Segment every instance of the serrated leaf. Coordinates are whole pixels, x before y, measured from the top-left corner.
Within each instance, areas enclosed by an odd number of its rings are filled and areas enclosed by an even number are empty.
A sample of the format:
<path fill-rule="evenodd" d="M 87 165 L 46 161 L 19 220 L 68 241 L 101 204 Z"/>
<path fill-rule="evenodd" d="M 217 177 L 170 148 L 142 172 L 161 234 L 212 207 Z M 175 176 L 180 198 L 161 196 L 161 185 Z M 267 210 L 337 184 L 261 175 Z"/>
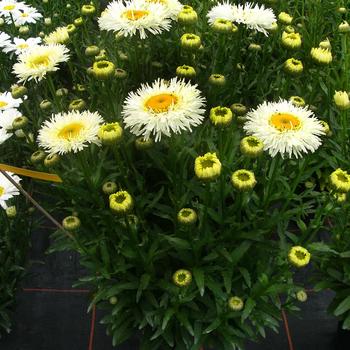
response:
<path fill-rule="evenodd" d="M 334 313 L 335 316 L 339 316 L 349 310 L 350 310 L 350 296 L 348 296 L 341 302 L 335 310 Z"/>

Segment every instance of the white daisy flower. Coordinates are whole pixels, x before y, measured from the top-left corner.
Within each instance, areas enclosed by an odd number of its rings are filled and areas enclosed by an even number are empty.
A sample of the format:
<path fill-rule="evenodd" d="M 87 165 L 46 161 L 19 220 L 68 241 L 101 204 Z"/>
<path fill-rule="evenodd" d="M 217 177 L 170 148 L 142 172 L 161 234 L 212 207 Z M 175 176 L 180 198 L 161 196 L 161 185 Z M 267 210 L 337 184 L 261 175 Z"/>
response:
<path fill-rule="evenodd" d="M 315 152 L 322 143 L 320 136 L 324 134 L 324 129 L 321 123 L 307 107 L 298 107 L 293 105 L 290 101 L 280 100 L 281 101 L 271 103 L 265 102 L 260 105 L 254 110 L 247 114 L 244 130 L 250 135 L 257 137 L 263 142 L 265 150 L 273 157 L 280 153 L 282 157 L 292 158 L 293 154 L 297 158 L 302 156 L 302 153 Z"/>
<path fill-rule="evenodd" d="M 7 209 L 8 206 L 6 202 L 7 201 L 13 197 L 20 194 L 20 193 L 16 187 L 1 173 L 0 174 L 0 205 L 3 209 Z M 21 178 L 17 176 L 10 172 L 6 172 L 6 174 L 10 176 L 18 185 L 21 180 Z"/>
<path fill-rule="evenodd" d="M 60 63 L 68 61 L 69 57 L 69 51 L 67 47 L 63 45 L 59 45 L 49 44 L 51 45 L 34 46 L 28 49 L 22 53 L 18 56 L 18 62 L 13 67 L 13 71 L 17 76 L 19 78 L 19 82 L 21 82 L 33 79 L 36 81 L 42 80 L 48 72 L 58 71 L 56 70 L 60 69 L 56 66 Z"/>
<path fill-rule="evenodd" d="M 0 48 L 4 47 L 11 43 L 11 37 L 7 34 L 4 32 L 0 32 Z"/>
<path fill-rule="evenodd" d="M 273 23 L 275 23 L 276 19 L 275 15 L 272 10 L 273 9 L 266 8 L 261 4 L 260 8 L 258 4 L 245 3 L 243 10 L 237 10 L 237 14 L 241 15 L 243 11 L 243 19 L 242 23 L 243 23 L 249 28 L 261 32 L 267 36 L 268 36 L 268 31 L 273 27 Z"/>
<path fill-rule="evenodd" d="M 21 9 L 13 14 L 13 19 L 15 23 L 16 26 L 21 26 L 27 24 L 35 23 L 40 19 L 43 17 L 42 14 L 37 11 L 38 10 L 32 7 L 28 6 L 26 8 L 22 9 Z M 8 17 L 7 16 L 6 21 L 7 23 L 11 21 L 12 20 Z"/>
<path fill-rule="evenodd" d="M 67 27 L 59 27 L 54 30 L 54 31 L 50 33 L 46 36 L 44 38 L 44 42 L 47 44 L 62 44 L 66 43 L 69 39 L 69 33 Z"/>
<path fill-rule="evenodd" d="M 98 112 L 82 111 L 72 111 L 67 113 L 53 115 L 51 119 L 43 123 L 43 125 L 39 131 L 38 140 L 39 146 L 46 150 L 51 154 L 63 154 L 71 152 L 77 153 L 92 143 L 99 145 L 100 143 L 98 136 L 98 132 L 101 126 L 104 121 Z"/>
<path fill-rule="evenodd" d="M 0 2 L 0 16 L 8 17 L 15 16 L 17 15 L 20 10 L 24 10 L 28 7 L 27 6 L 25 3 L 16 1 L 17 0 L 3 0 L 1 1 Z"/>
<path fill-rule="evenodd" d="M 0 93 L 0 112 L 9 109 L 18 108 L 23 101 L 20 98 L 16 99 L 13 98 L 10 92 L 3 92 L 5 93 Z"/>
<path fill-rule="evenodd" d="M 10 136 L 12 135 L 12 131 L 13 129 L 12 125 L 15 119 L 22 116 L 21 112 L 20 112 L 16 109 L 9 109 L 2 112 L 0 112 L 0 128 L 4 129 L 6 132 L 10 134 Z"/>
<path fill-rule="evenodd" d="M 147 36 L 147 32 L 154 34 L 159 34 L 165 30 L 169 30 L 171 26 L 171 22 L 169 10 L 164 6 L 159 3 L 135 1 L 124 1 L 118 0 L 109 4 L 106 10 L 102 14 L 98 21 L 101 30 L 104 30 L 118 32 L 126 37 L 135 35 L 139 33 L 141 39 L 145 39 Z"/>
<path fill-rule="evenodd" d="M 158 3 L 164 6 L 168 9 L 169 13 L 169 17 L 173 19 L 176 19 L 178 14 L 182 10 L 183 6 L 178 0 L 141 0 L 144 1 L 147 3 Z"/>
<path fill-rule="evenodd" d="M 228 2 L 230 1 L 225 1 L 221 3 L 219 3 L 216 5 L 209 11 L 207 15 L 208 21 L 210 25 L 213 25 L 216 20 L 219 19 L 224 19 L 233 22 L 237 19 L 236 18 L 233 11 L 233 5 Z"/>
<path fill-rule="evenodd" d="M 205 107 L 205 98 L 201 96 L 201 92 L 197 89 L 197 85 L 192 85 L 188 82 L 182 80 L 178 81 L 176 77 L 167 82 L 159 79 L 151 85 L 144 84 L 135 92 L 130 92 L 124 103 L 122 114 L 125 125 L 130 129 L 132 133 L 138 136 L 142 136 L 147 141 L 151 135 L 155 135 L 155 141 L 160 141 L 163 134 L 170 137 L 172 133 L 180 133 L 185 130 L 192 131 L 192 127 L 200 125 L 204 119 Z"/>
<path fill-rule="evenodd" d="M 29 48 L 35 46 L 39 45 L 42 41 L 40 37 L 34 38 L 23 39 L 21 38 L 15 37 L 12 43 L 10 43 L 4 47 L 3 52 L 7 53 L 11 52 L 15 52 L 16 55 L 18 55 Z"/>

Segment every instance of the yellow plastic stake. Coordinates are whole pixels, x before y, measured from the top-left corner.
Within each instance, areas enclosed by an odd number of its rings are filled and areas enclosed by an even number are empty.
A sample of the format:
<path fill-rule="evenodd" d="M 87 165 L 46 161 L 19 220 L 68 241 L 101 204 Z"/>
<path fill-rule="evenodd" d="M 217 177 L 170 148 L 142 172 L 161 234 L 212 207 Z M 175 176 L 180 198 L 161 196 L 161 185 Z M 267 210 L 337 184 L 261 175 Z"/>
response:
<path fill-rule="evenodd" d="M 53 182 L 61 183 L 63 182 L 61 178 L 58 175 L 49 173 L 34 171 L 3 164 L 0 163 L 0 170 L 15 173 L 15 174 L 33 178 L 36 179 Z"/>

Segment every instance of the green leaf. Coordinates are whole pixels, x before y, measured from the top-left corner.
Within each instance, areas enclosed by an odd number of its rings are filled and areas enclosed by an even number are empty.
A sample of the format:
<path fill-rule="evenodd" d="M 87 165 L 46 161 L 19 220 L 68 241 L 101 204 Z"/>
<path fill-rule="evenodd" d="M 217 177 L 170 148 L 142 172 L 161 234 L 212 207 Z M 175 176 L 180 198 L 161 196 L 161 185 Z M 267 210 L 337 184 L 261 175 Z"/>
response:
<path fill-rule="evenodd" d="M 203 296 L 205 291 L 204 273 L 203 269 L 194 267 L 196 268 L 193 268 L 193 272 L 194 278 L 199 290 L 201 296 Z"/>
<path fill-rule="evenodd" d="M 349 330 L 350 328 L 350 313 L 344 321 L 343 320 L 342 328 L 346 330 Z"/>
<path fill-rule="evenodd" d="M 256 302 L 252 299 L 250 298 L 248 298 L 245 304 L 244 311 L 243 309 L 242 316 L 242 322 L 249 317 L 249 316 L 255 307 L 256 306 Z"/>
<path fill-rule="evenodd" d="M 221 320 L 217 318 L 218 319 L 216 319 L 205 329 L 203 333 L 205 334 L 209 334 L 210 333 L 219 327 L 221 323 Z"/>
<path fill-rule="evenodd" d="M 136 302 L 139 302 L 139 300 L 142 294 L 143 290 L 145 290 L 148 286 L 151 279 L 151 276 L 148 274 L 143 274 L 141 277 L 139 287 L 137 291 L 136 298 Z"/>
<path fill-rule="evenodd" d="M 166 330 L 165 329 L 172 316 L 174 315 L 175 311 L 175 310 L 171 308 L 169 309 L 165 312 L 165 313 L 162 324 L 162 330 Z"/>
<path fill-rule="evenodd" d="M 251 285 L 251 280 L 250 275 L 247 269 L 245 268 L 239 268 L 239 270 L 241 273 L 245 281 L 246 284 L 250 289 Z"/>
<path fill-rule="evenodd" d="M 236 265 L 243 256 L 248 250 L 250 247 L 252 243 L 253 242 L 248 241 L 244 241 L 232 252 L 231 256 L 233 265 Z"/>
<path fill-rule="evenodd" d="M 312 251 L 314 251 L 324 253 L 332 253 L 338 255 L 339 253 L 331 248 L 326 244 L 323 242 L 314 242 L 316 243 L 309 244 L 308 248 Z"/>
<path fill-rule="evenodd" d="M 345 258 L 350 258 L 350 251 L 347 251 L 340 253 L 340 257 Z"/>
<path fill-rule="evenodd" d="M 186 250 L 191 248 L 191 246 L 189 242 L 183 239 L 175 237 L 168 236 L 166 235 L 162 235 L 162 237 L 166 240 L 174 247 L 182 250 Z"/>
<path fill-rule="evenodd" d="M 348 296 L 341 302 L 335 310 L 334 313 L 335 316 L 338 316 L 346 312 L 346 311 L 350 310 L 350 296 Z"/>

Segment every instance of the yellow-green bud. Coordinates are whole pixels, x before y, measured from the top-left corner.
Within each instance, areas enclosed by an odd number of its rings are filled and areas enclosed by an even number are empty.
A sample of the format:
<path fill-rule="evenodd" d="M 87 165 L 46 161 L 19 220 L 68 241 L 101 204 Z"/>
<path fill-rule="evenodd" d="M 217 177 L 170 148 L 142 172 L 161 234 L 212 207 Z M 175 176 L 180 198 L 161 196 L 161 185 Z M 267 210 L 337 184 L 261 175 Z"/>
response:
<path fill-rule="evenodd" d="M 325 65 L 331 63 L 333 58 L 332 59 L 332 54 L 330 50 L 326 49 L 318 48 L 312 48 L 310 53 L 313 60 L 320 64 L 324 64 Z"/>
<path fill-rule="evenodd" d="M 263 150 L 264 146 L 262 141 L 256 137 L 254 136 L 247 136 L 242 139 L 240 143 L 240 149 L 242 153 L 243 154 L 249 157 L 254 158 L 258 157 L 259 156 L 263 153 Z"/>
<path fill-rule="evenodd" d="M 52 103 L 51 102 L 47 100 L 43 100 L 40 104 L 40 109 L 44 111 L 45 111 L 51 108 L 52 107 Z"/>
<path fill-rule="evenodd" d="M 247 112 L 247 107 L 240 103 L 235 103 L 231 105 L 230 108 L 234 114 L 239 115 L 237 116 L 242 116 L 246 114 Z"/>
<path fill-rule="evenodd" d="M 335 103 L 338 108 L 342 110 L 346 110 L 350 108 L 350 102 L 348 93 L 345 91 L 336 91 L 333 97 Z"/>
<path fill-rule="evenodd" d="M 45 158 L 46 157 L 46 153 L 42 150 L 38 150 L 31 154 L 31 156 L 30 159 L 33 164 L 41 163 Z"/>
<path fill-rule="evenodd" d="M 297 300 L 301 302 L 306 302 L 308 298 L 307 293 L 306 294 L 305 290 L 301 290 L 297 292 L 296 295 Z"/>
<path fill-rule="evenodd" d="M 86 108 L 86 102 L 82 99 L 76 99 L 70 102 L 68 109 L 71 111 L 74 110 L 80 111 Z"/>
<path fill-rule="evenodd" d="M 209 117 L 212 123 L 216 126 L 223 126 L 221 127 L 227 126 L 231 123 L 233 116 L 231 109 L 226 107 L 218 106 L 217 107 L 211 108 Z"/>
<path fill-rule="evenodd" d="M 303 64 L 301 61 L 294 58 L 290 58 L 286 60 L 284 64 L 284 71 L 292 75 L 297 75 L 303 72 Z"/>
<path fill-rule="evenodd" d="M 11 94 L 13 98 L 17 99 L 22 97 L 28 93 L 28 89 L 24 86 L 20 86 L 16 85 L 11 90 Z"/>
<path fill-rule="evenodd" d="M 30 32 L 30 28 L 27 26 L 20 26 L 18 31 L 20 31 L 18 32 L 22 35 L 26 35 Z"/>
<path fill-rule="evenodd" d="M 240 191 L 248 191 L 254 188 L 257 182 L 256 181 L 255 176 L 253 172 L 245 169 L 241 169 L 236 171 L 231 175 L 231 182 L 234 188 L 235 188 Z"/>
<path fill-rule="evenodd" d="M 241 298 L 237 296 L 232 296 L 234 297 L 230 297 L 228 301 L 228 307 L 233 311 L 240 311 L 242 310 L 244 306 L 244 302 Z"/>
<path fill-rule="evenodd" d="M 136 149 L 140 150 L 144 150 L 148 149 L 152 147 L 154 143 L 153 139 L 149 138 L 146 140 L 142 137 L 140 137 L 135 140 L 135 145 Z"/>
<path fill-rule="evenodd" d="M 112 305 L 116 305 L 118 301 L 118 298 L 115 296 L 109 298 L 109 303 Z"/>
<path fill-rule="evenodd" d="M 123 130 L 119 123 L 117 122 L 113 122 L 115 123 L 110 123 L 102 125 L 99 130 L 98 132 L 98 136 L 103 144 L 109 145 L 113 145 L 117 143 L 121 140 L 123 134 Z"/>
<path fill-rule="evenodd" d="M 93 73 L 94 77 L 100 80 L 105 80 L 111 78 L 115 73 L 115 66 L 112 62 L 104 60 L 101 61 L 95 62 L 94 63 L 92 69 L 93 69 Z"/>
<path fill-rule="evenodd" d="M 16 207 L 14 206 L 9 206 L 11 207 L 7 207 L 6 210 L 6 214 L 9 219 L 12 219 L 16 217 L 17 213 Z"/>
<path fill-rule="evenodd" d="M 288 33 L 294 33 L 295 31 L 294 27 L 290 25 L 287 26 L 283 29 Z"/>
<path fill-rule="evenodd" d="M 196 212 L 192 209 L 190 208 L 182 208 L 178 213 L 177 218 L 178 222 L 185 225 L 190 225 L 194 224 L 197 220 L 197 216 Z"/>
<path fill-rule="evenodd" d="M 344 33 L 350 32 L 350 26 L 348 22 L 347 21 L 343 21 L 338 27 L 339 32 Z"/>
<path fill-rule="evenodd" d="M 200 48 L 201 44 L 201 39 L 198 35 L 190 33 L 186 33 L 182 35 L 180 40 L 181 42 L 181 46 L 186 49 L 191 50 L 197 50 Z"/>
<path fill-rule="evenodd" d="M 190 271 L 183 269 L 179 269 L 181 270 L 178 270 L 174 273 L 172 278 L 175 285 L 176 285 L 179 287 L 185 287 L 191 284 L 192 280 L 192 275 Z"/>
<path fill-rule="evenodd" d="M 276 32 L 278 29 L 278 23 L 276 22 L 274 22 L 268 30 L 270 32 Z"/>
<path fill-rule="evenodd" d="M 0 17 L 0 26 L 3 26 L 5 22 L 3 18 Z"/>
<path fill-rule="evenodd" d="M 13 121 L 12 126 L 14 130 L 22 129 L 26 127 L 29 121 L 27 117 L 23 116 L 18 116 L 20 117 L 16 117 Z"/>
<path fill-rule="evenodd" d="M 289 14 L 285 12 L 281 12 L 278 16 L 278 19 L 281 23 L 286 24 L 291 24 L 293 20 L 293 17 L 289 15 Z"/>
<path fill-rule="evenodd" d="M 220 86 L 220 87 L 225 85 L 226 84 L 226 80 L 224 75 L 220 74 L 211 74 L 209 78 L 209 83 L 214 86 Z"/>
<path fill-rule="evenodd" d="M 119 191 L 109 196 L 109 205 L 111 210 L 115 213 L 121 215 L 125 215 L 129 213 L 132 210 L 133 206 L 133 199 L 130 194 L 126 191 Z"/>
<path fill-rule="evenodd" d="M 248 50 L 251 51 L 257 51 L 257 52 L 262 50 L 262 49 L 261 45 L 252 43 L 248 46 Z"/>
<path fill-rule="evenodd" d="M 289 99 L 290 102 L 295 106 L 300 107 L 304 107 L 306 103 L 305 103 L 304 99 L 298 96 L 291 96 Z"/>
<path fill-rule="evenodd" d="M 75 25 L 73 24 L 68 24 L 66 28 L 67 28 L 67 32 L 70 34 L 74 33 L 77 29 Z"/>
<path fill-rule="evenodd" d="M 331 44 L 328 38 L 327 39 L 320 42 L 319 47 L 325 49 L 331 50 Z"/>
<path fill-rule="evenodd" d="M 297 49 L 301 47 L 302 42 L 301 37 L 299 33 L 288 33 L 284 31 L 282 34 L 282 38 L 281 38 L 283 46 L 290 49 Z"/>
<path fill-rule="evenodd" d="M 126 71 L 120 68 L 116 68 L 115 73 L 115 77 L 118 79 L 122 80 L 126 78 L 127 76 L 128 75 Z"/>
<path fill-rule="evenodd" d="M 182 65 L 182 66 L 177 67 L 176 72 L 177 77 L 186 78 L 190 79 L 195 77 L 196 75 L 196 71 L 194 67 L 186 65 Z"/>
<path fill-rule="evenodd" d="M 211 27 L 212 27 L 213 30 L 219 33 L 232 33 L 233 27 L 233 23 L 230 21 L 225 19 L 221 19 L 219 18 L 215 20 Z"/>
<path fill-rule="evenodd" d="M 323 127 L 323 131 L 324 131 L 326 136 L 330 137 L 332 134 L 332 130 L 331 132 L 329 124 L 326 121 L 322 120 L 320 120 L 320 122 Z"/>
<path fill-rule="evenodd" d="M 95 6 L 91 5 L 83 5 L 81 9 L 81 13 L 84 15 L 89 16 L 94 14 L 96 10 Z"/>
<path fill-rule="evenodd" d="M 347 9 L 344 7 L 339 7 L 337 10 L 338 13 L 345 14 L 347 13 Z"/>
<path fill-rule="evenodd" d="M 85 55 L 89 57 L 98 55 L 100 52 L 100 48 L 98 46 L 94 45 L 90 46 L 88 46 L 85 50 Z"/>
<path fill-rule="evenodd" d="M 49 168 L 56 166 L 59 162 L 60 160 L 60 156 L 57 154 L 49 154 L 51 155 L 47 155 L 44 160 L 44 165 Z"/>
<path fill-rule="evenodd" d="M 83 25 L 84 21 L 82 17 L 78 17 L 80 18 L 76 18 L 73 23 L 75 23 L 73 24 L 77 27 Z"/>
<path fill-rule="evenodd" d="M 186 26 L 196 24 L 198 20 L 198 16 L 196 12 L 192 7 L 188 6 L 187 8 L 184 7 L 180 12 L 178 15 L 178 23 L 181 25 Z"/>
<path fill-rule="evenodd" d="M 52 19 L 49 17 L 48 17 L 44 19 L 44 23 L 46 26 L 50 26 L 52 23 Z"/>
<path fill-rule="evenodd" d="M 107 195 L 110 195 L 116 192 L 117 190 L 117 185 L 116 183 L 112 181 L 107 181 L 109 182 L 104 183 L 102 189 L 103 193 Z"/>
<path fill-rule="evenodd" d="M 81 224 L 80 220 L 78 217 L 74 216 L 69 216 L 65 218 L 64 218 L 62 222 L 62 226 L 68 231 L 75 231 L 80 228 Z"/>
<path fill-rule="evenodd" d="M 57 89 L 56 92 L 56 96 L 58 97 L 62 97 L 68 95 L 69 92 L 67 88 L 59 88 L 61 89 Z"/>

